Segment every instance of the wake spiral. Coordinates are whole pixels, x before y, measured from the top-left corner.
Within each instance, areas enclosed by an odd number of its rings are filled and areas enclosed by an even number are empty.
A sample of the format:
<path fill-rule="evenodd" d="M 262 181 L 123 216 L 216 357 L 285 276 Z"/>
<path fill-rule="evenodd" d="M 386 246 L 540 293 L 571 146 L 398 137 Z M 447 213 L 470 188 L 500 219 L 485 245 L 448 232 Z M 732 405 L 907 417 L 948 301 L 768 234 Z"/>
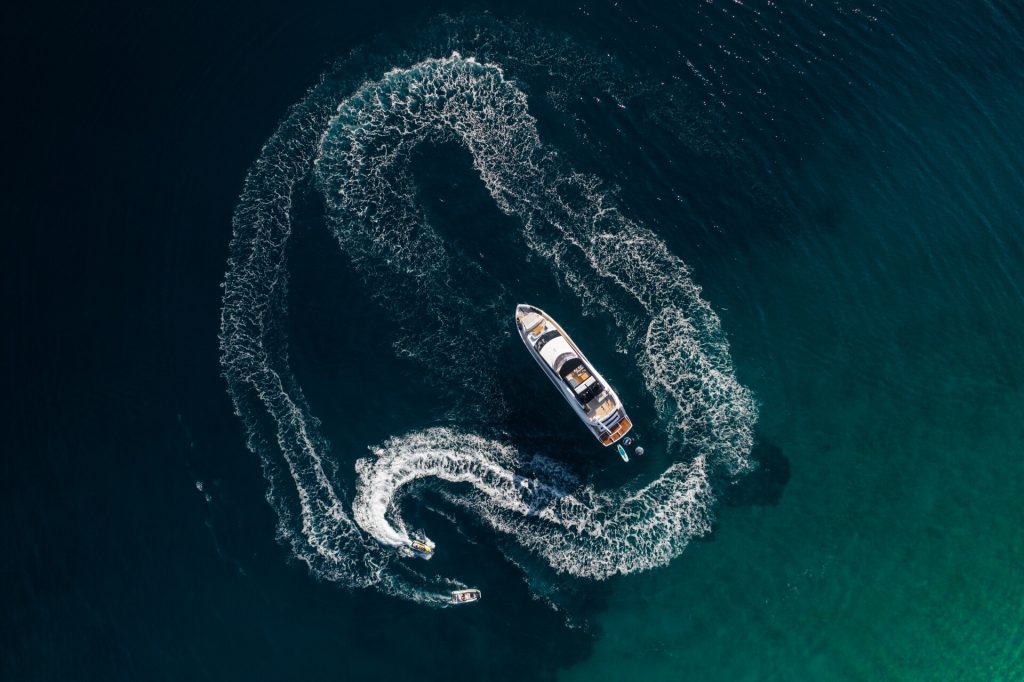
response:
<path fill-rule="evenodd" d="M 225 285 L 221 335 L 222 362 L 232 398 L 269 480 L 268 499 L 278 513 L 280 535 L 316 575 L 351 586 L 371 586 L 419 601 L 441 604 L 458 581 L 425 575 L 399 554 L 411 537 L 397 503 L 415 481 L 431 481 L 442 487 L 444 498 L 560 572 L 596 580 L 666 564 L 681 553 L 690 539 L 709 531 L 714 497 L 712 471 L 735 476 L 748 469 L 757 409 L 752 394 L 735 379 L 725 334 L 684 263 L 651 231 L 623 215 L 595 178 L 573 170 L 557 151 L 542 143 L 524 91 L 497 64 L 455 54 L 426 58 L 340 94 L 325 82 L 289 113 L 252 167 L 234 217 L 234 234 Z M 449 426 L 394 436 L 355 464 L 354 492 L 349 490 L 289 365 L 287 337 L 282 320 L 287 313 L 287 244 L 292 228 L 292 207 L 297 186 L 311 178 L 324 199 L 328 229 L 356 268 L 370 281 L 377 301 L 401 323 L 417 318 L 466 319 L 475 307 L 451 282 L 452 254 L 418 202 L 410 162 L 417 147 L 452 142 L 468 150 L 475 170 L 495 204 L 521 227 L 523 242 L 581 303 L 615 321 L 651 395 L 676 460 L 655 480 L 637 490 L 601 490 L 582 482 L 555 459 L 520 452 L 511 440 Z M 450 357 L 455 350 L 452 335 L 428 332 L 411 335 L 407 351 L 413 358 Z M 500 403 L 502 398 L 455 369 L 451 378 L 476 400 Z M 482 343 L 460 343 L 458 352 L 488 347 Z M 413 306 L 399 290 L 419 292 Z M 483 333 L 469 326 L 459 336 Z"/>

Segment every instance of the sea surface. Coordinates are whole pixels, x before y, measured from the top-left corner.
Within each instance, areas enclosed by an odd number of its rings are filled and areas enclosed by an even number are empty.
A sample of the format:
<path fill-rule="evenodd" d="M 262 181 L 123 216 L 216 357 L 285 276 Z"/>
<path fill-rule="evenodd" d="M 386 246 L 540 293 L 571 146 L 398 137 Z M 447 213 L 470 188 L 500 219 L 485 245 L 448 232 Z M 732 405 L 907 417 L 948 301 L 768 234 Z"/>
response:
<path fill-rule="evenodd" d="M 2 277 L 7 305 L 3 359 L 5 380 L 0 678 L 15 680 L 1024 680 L 1024 70 L 1024 7 L 1017 3 L 705 2 L 672 3 L 174 3 L 3 9 L 9 153 Z M 565 327 L 623 399 L 645 453 L 626 464 L 591 438 L 520 345 L 512 312 L 522 302 L 542 307 Z M 480 603 L 451 608 L 448 591 L 479 587 Z M 404 548 L 415 537 L 437 544 L 429 562 Z"/>

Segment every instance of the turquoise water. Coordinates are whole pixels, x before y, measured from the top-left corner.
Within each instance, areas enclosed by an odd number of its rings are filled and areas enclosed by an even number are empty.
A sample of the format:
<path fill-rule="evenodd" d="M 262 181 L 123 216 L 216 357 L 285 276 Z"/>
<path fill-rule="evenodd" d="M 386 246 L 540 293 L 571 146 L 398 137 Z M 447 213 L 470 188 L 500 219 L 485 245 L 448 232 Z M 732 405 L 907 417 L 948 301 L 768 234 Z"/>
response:
<path fill-rule="evenodd" d="M 708 3 L 644 8 L 605 3 L 569 7 L 409 8 L 235 8 L 140 21 L 96 15 L 95 32 L 110 32 L 111 49 L 86 52 L 97 64 L 116 63 L 120 88 L 78 86 L 84 122 L 68 131 L 73 146 L 31 151 L 84 206 L 65 256 L 44 238 L 69 224 L 60 210 L 39 209 L 21 261 L 5 269 L 19 288 L 17 319 L 45 340 L 16 336 L 8 363 L 23 399 L 13 412 L 16 451 L 5 487 L 10 513 L 4 670 L 11 679 L 385 679 L 1012 680 L 1024 677 L 1024 524 L 1024 369 L 1017 350 L 1024 327 L 1024 126 L 1024 15 L 1012 5 L 889 7 L 849 4 Z M 566 327 L 624 400 L 647 453 L 626 464 L 594 443 L 528 357 L 514 331 L 511 312 L 520 301 L 543 307 Z M 437 557 L 425 563 L 400 548 L 420 532 L 438 544 Z M 447 609 L 448 589 L 481 587 L 480 604 Z M 129 105 L 152 112 L 152 125 L 120 114 Z M 40 277 L 39 258 L 60 276 Z M 153 144 L 165 153 L 136 160 Z"/>
<path fill-rule="evenodd" d="M 600 621 L 607 636 L 589 661 L 566 672 L 565 679 L 621 679 L 625 670 L 657 680 L 686 675 L 701 679 L 1018 679 L 1022 667 L 1020 626 L 1022 529 L 1020 438 L 1023 413 L 1020 366 L 1012 360 L 1020 326 L 1019 248 L 1008 242 L 1021 218 L 1010 187 L 979 197 L 977 184 L 1000 181 L 979 171 L 1005 164 L 1001 133 L 1011 120 L 994 118 L 986 129 L 918 112 L 930 132 L 931 153 L 954 154 L 969 136 L 973 158 L 926 176 L 915 157 L 858 164 L 856 178 L 836 173 L 834 156 L 807 160 L 818 200 L 837 204 L 839 216 L 827 234 L 812 228 L 785 240 L 757 238 L 746 253 L 706 278 L 708 297 L 720 305 L 733 337 L 741 376 L 745 368 L 762 405 L 759 427 L 762 439 L 783 449 L 792 473 L 781 500 L 771 506 L 723 508 L 711 543 L 696 545 L 667 570 L 622 581 Z M 890 151 L 912 141 L 884 129 L 863 131 Z"/>

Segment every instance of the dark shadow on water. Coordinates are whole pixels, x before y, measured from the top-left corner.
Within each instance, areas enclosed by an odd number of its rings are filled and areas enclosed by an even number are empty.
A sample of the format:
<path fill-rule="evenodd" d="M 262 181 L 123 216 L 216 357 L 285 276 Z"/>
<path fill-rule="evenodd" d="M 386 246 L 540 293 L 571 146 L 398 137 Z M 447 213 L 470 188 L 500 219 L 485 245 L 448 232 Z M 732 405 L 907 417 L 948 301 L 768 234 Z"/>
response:
<path fill-rule="evenodd" d="M 780 502 L 784 490 L 790 479 L 791 474 L 790 463 L 778 445 L 759 437 L 757 443 L 751 453 L 751 459 L 755 462 L 756 468 L 748 474 L 730 483 L 723 492 L 722 499 L 725 504 L 732 507 L 749 506 L 775 506 Z"/>

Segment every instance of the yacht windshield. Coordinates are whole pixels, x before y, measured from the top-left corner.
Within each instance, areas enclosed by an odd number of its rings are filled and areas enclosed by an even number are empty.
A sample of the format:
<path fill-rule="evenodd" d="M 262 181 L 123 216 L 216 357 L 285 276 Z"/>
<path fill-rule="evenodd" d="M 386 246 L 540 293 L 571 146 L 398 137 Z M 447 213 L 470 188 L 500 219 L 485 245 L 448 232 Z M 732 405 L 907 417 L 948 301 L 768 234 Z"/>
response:
<path fill-rule="evenodd" d="M 582 360 L 577 357 L 570 357 L 570 359 L 566 360 L 558 370 L 559 375 L 564 379 L 570 382 L 570 377 L 576 369 L 577 370 L 583 366 Z M 570 383 L 570 386 L 575 386 L 577 382 L 575 383 Z"/>
<path fill-rule="evenodd" d="M 547 332 L 538 338 L 534 345 L 535 349 L 539 352 L 549 341 L 560 336 L 560 334 L 557 330 L 553 330 Z"/>

